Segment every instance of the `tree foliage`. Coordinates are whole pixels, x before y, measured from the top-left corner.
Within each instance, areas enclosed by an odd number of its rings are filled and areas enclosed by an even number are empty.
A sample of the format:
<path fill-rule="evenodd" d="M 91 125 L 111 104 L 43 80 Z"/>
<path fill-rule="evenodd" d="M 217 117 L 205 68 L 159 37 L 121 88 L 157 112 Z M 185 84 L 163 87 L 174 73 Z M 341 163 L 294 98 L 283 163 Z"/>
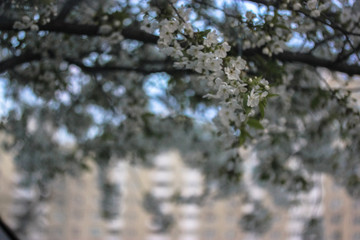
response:
<path fill-rule="evenodd" d="M 0 9 L 1 81 L 9 107 L 4 110 L 2 129 L 14 137 L 5 147 L 17 149 L 17 165 L 30 175 L 40 179 L 52 178 L 56 173 L 73 172 L 87 168 L 87 159 L 93 159 L 103 167 L 113 159 L 126 159 L 138 164 L 151 165 L 150 157 L 161 151 L 173 148 L 179 149 L 186 163 L 204 173 L 208 185 L 217 182 L 219 197 L 241 191 L 245 193 L 246 186 L 243 182 L 243 160 L 238 147 L 250 148 L 257 152 L 258 164 L 254 173 L 255 180 L 260 184 L 284 190 L 290 195 L 311 189 L 313 175 L 319 173 L 330 174 L 354 196 L 360 195 L 359 155 L 360 151 L 359 106 L 354 94 L 360 89 L 352 87 L 359 81 L 360 19 L 360 1 L 307 0 L 286 0 L 223 1 L 200 0 L 186 1 L 155 0 L 147 1 L 115 1 L 62 0 L 14 1 L 1 1 Z M 70 142 L 71 147 L 64 147 L 64 141 Z"/>

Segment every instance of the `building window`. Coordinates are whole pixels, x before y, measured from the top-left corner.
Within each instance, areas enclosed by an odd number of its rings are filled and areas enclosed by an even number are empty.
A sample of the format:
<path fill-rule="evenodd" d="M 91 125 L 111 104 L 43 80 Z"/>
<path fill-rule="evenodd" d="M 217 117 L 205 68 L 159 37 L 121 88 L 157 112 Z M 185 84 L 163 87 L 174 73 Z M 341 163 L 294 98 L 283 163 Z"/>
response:
<path fill-rule="evenodd" d="M 112 229 L 107 232 L 111 235 L 115 235 L 113 236 L 117 235 L 120 235 L 121 233 L 122 232 L 118 229 Z"/>
<path fill-rule="evenodd" d="M 355 200 L 353 203 L 353 208 L 356 210 L 360 210 L 360 201 L 359 200 Z"/>
<path fill-rule="evenodd" d="M 72 231 L 73 236 L 75 237 L 79 237 L 80 233 L 80 230 L 77 228 L 73 228 Z"/>
<path fill-rule="evenodd" d="M 53 229 L 53 235 L 58 236 L 56 237 L 61 236 L 63 235 L 63 230 L 60 228 L 56 228 L 58 229 Z"/>
<path fill-rule="evenodd" d="M 66 219 L 65 218 L 64 212 L 60 211 L 57 211 L 54 215 L 55 221 L 58 222 L 62 222 Z"/>
<path fill-rule="evenodd" d="M 225 234 L 225 239 L 228 240 L 235 240 L 236 238 L 236 232 L 233 230 L 228 230 Z"/>
<path fill-rule="evenodd" d="M 360 225 L 360 216 L 355 216 L 353 219 L 353 224 L 358 225 Z"/>
<path fill-rule="evenodd" d="M 339 189 L 341 189 L 338 184 L 334 183 L 332 186 L 332 190 L 335 191 L 339 191 Z"/>
<path fill-rule="evenodd" d="M 80 195 L 75 195 L 77 196 L 74 196 L 73 200 L 76 205 L 78 205 L 83 206 L 84 204 L 85 199 Z"/>
<path fill-rule="evenodd" d="M 335 210 L 339 209 L 342 205 L 342 201 L 339 199 L 333 199 L 330 204 L 331 208 L 331 209 Z"/>
<path fill-rule="evenodd" d="M 63 208 L 65 205 L 66 201 L 63 195 L 58 195 L 55 201 L 56 201 L 56 203 L 59 207 Z"/>
<path fill-rule="evenodd" d="M 81 210 L 77 209 L 75 210 L 74 211 L 74 217 L 75 219 L 79 219 L 79 220 L 83 218 L 83 212 Z"/>
<path fill-rule="evenodd" d="M 280 233 L 281 232 L 276 231 L 270 234 L 270 239 L 275 240 L 282 239 L 282 237 Z"/>
<path fill-rule="evenodd" d="M 334 224 L 339 224 L 341 222 L 342 218 L 343 217 L 339 214 L 334 214 L 336 215 L 332 215 L 331 219 L 331 223 Z"/>
<path fill-rule="evenodd" d="M 129 237 L 135 237 L 137 235 L 137 231 L 134 229 L 127 229 L 125 232 L 126 236 Z"/>
<path fill-rule="evenodd" d="M 211 200 L 212 201 L 208 201 L 205 206 L 205 207 L 210 208 L 214 207 L 215 203 L 215 201 Z"/>
<path fill-rule="evenodd" d="M 212 223 L 216 221 L 216 215 L 212 212 L 208 212 L 203 216 L 205 221 L 209 223 Z"/>
<path fill-rule="evenodd" d="M 187 187 L 188 188 L 202 188 L 202 183 L 197 181 L 188 181 L 184 182 L 183 186 Z"/>
<path fill-rule="evenodd" d="M 217 239 L 216 236 L 216 231 L 212 229 L 206 229 L 203 233 L 204 240 L 205 239 Z"/>
<path fill-rule="evenodd" d="M 130 221 L 134 221 L 137 220 L 137 214 L 134 212 L 129 212 L 125 215 L 125 219 Z"/>
<path fill-rule="evenodd" d="M 342 238 L 342 233 L 339 231 L 334 231 L 332 235 L 332 240 L 341 240 Z"/>
<path fill-rule="evenodd" d="M 180 215 L 182 218 L 187 219 L 198 219 L 198 214 L 196 213 L 184 213 Z"/>
<path fill-rule="evenodd" d="M 229 208 L 236 208 L 241 206 L 241 203 L 236 199 L 231 199 L 229 202 Z"/>
<path fill-rule="evenodd" d="M 360 240 L 360 232 L 355 232 L 352 237 L 352 240 Z"/>
<path fill-rule="evenodd" d="M 100 237 L 101 233 L 99 229 L 97 228 L 93 228 L 91 231 L 92 236 L 95 237 Z"/>
<path fill-rule="evenodd" d="M 236 223 L 237 221 L 237 217 L 233 214 L 229 213 L 226 217 L 227 224 L 228 223 Z"/>
<path fill-rule="evenodd" d="M 160 182 L 156 182 L 156 186 L 161 187 L 171 187 L 173 185 L 172 182 L 166 181 L 158 181 Z"/>
<path fill-rule="evenodd" d="M 274 223 L 279 222 L 283 219 L 282 218 L 280 215 L 276 215 L 273 217 L 273 221 Z"/>

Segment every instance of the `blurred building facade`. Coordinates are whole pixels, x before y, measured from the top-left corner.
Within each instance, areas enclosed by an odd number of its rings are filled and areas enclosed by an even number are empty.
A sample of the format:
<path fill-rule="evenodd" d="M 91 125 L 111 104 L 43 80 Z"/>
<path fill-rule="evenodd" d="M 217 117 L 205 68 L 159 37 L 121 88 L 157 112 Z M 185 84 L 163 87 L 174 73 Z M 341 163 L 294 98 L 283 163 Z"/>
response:
<path fill-rule="evenodd" d="M 360 202 L 350 198 L 345 191 L 332 182 L 330 178 L 323 176 L 316 176 L 314 188 L 309 193 L 297 196 L 300 204 L 288 208 L 278 207 L 272 203 L 272 198 L 264 191 L 257 196 L 264 200 L 272 215 L 273 224 L 269 231 L 262 235 L 243 232 L 239 224 L 240 218 L 248 206 L 242 205 L 240 196 L 217 200 L 207 199 L 199 203 L 191 200 L 201 196 L 204 190 L 204 179 L 199 172 L 186 166 L 176 152 L 169 152 L 158 156 L 154 160 L 154 168 L 136 167 L 125 161 L 114 163 L 108 174 L 108 180 L 120 190 L 120 195 L 115 206 L 119 213 L 116 217 L 105 220 L 102 215 L 101 205 L 103 200 L 102 193 L 99 189 L 99 170 L 93 165 L 91 171 L 83 173 L 80 177 L 68 176 L 60 176 L 50 185 L 46 201 L 40 204 L 40 210 L 36 211 L 38 224 L 34 224 L 32 233 L 26 236 L 30 240 L 98 240 L 102 239 L 111 240 L 119 239 L 124 240 L 165 240 L 169 239 L 190 240 L 220 239 L 229 240 L 236 239 L 253 240 L 257 239 L 272 240 L 286 239 L 295 240 L 305 239 L 303 233 L 306 228 L 306 219 L 323 217 L 321 227 L 324 233 L 324 239 L 335 240 L 360 240 Z M 19 200 L 36 201 L 36 189 L 27 189 L 19 186 L 19 180 L 11 156 L 2 153 L 0 161 L 0 215 L 10 226 L 17 228 L 16 216 L 19 211 Z M 183 199 L 182 203 L 173 199 Z"/>
<path fill-rule="evenodd" d="M 13 219 L 13 215 L 11 207 L 14 201 L 14 197 L 16 184 L 16 173 L 14 163 L 11 154 L 5 154 L 0 148 L 0 217 L 7 219 L 12 226 L 14 224 Z"/>

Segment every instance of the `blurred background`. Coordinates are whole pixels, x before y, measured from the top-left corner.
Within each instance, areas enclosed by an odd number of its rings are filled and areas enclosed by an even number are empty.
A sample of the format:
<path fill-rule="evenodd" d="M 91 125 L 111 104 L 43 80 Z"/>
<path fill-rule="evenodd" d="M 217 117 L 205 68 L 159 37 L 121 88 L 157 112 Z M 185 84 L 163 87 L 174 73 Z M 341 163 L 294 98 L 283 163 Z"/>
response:
<path fill-rule="evenodd" d="M 171 239 L 191 240 L 202 239 L 263 239 L 268 240 L 291 239 L 329 239 L 333 240 L 348 239 L 355 240 L 360 239 L 360 200 L 354 200 L 348 196 L 345 190 L 333 183 L 330 177 L 323 175 L 314 176 L 315 185 L 311 191 L 294 196 L 293 200 L 298 202 L 286 208 L 281 200 L 271 197 L 266 190 L 253 184 L 250 177 L 256 164 L 255 156 L 248 154 L 245 180 L 251 190 L 252 198 L 262 200 L 268 209 L 263 209 L 255 203 L 243 204 L 245 194 L 240 193 L 225 199 L 218 197 L 205 187 L 201 173 L 184 165 L 177 151 L 168 151 L 154 158 L 154 168 L 135 166 L 126 161 L 115 162 L 107 176 L 106 191 L 110 194 L 104 195 L 98 190 L 104 179 L 101 170 L 93 165 L 90 170 L 77 176 L 61 175 L 42 189 L 41 187 L 27 186 L 22 177 L 15 169 L 11 154 L 1 152 L 0 161 L 0 214 L 3 219 L 22 239 L 35 240 L 67 240 L 76 239 L 80 240 L 115 239 L 133 240 L 138 239 L 160 240 Z M 252 228 L 264 229 L 253 233 Z M 203 198 L 205 190 L 207 198 Z"/>

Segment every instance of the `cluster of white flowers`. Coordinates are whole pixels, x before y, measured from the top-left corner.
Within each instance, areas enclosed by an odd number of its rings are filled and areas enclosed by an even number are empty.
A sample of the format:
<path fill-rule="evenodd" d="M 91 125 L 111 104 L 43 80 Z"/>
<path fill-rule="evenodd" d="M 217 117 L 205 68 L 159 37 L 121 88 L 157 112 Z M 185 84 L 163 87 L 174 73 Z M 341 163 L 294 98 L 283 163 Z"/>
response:
<path fill-rule="evenodd" d="M 290 4 L 292 4 L 292 9 L 296 11 L 298 11 L 305 7 L 305 6 L 311 11 L 310 14 L 313 17 L 319 17 L 322 11 L 323 11 L 329 8 L 331 4 L 331 2 L 329 1 L 320 2 L 317 0 L 308 0 L 304 5 L 301 3 L 297 1 L 294 1 Z"/>
<path fill-rule="evenodd" d="M 319 17 L 322 11 L 323 11 L 329 8 L 331 4 L 329 1 L 325 2 L 326 3 L 321 3 L 317 0 L 309 0 L 306 5 L 311 12 L 310 15 L 313 17 Z"/>
<path fill-rule="evenodd" d="M 37 10 L 33 13 L 35 14 L 28 13 L 23 15 L 21 19 L 21 21 L 16 21 L 13 26 L 16 29 L 22 30 L 26 29 L 30 29 L 32 31 L 38 31 L 39 29 L 39 25 L 48 24 L 51 20 L 51 18 L 56 17 L 58 13 L 58 10 L 56 4 L 50 4 L 45 7 L 45 8 L 41 9 L 41 10 L 36 7 L 33 9 Z"/>
<path fill-rule="evenodd" d="M 103 39 L 110 44 L 113 45 L 117 44 L 123 40 L 124 38 L 120 32 L 121 26 L 122 26 L 122 22 L 118 20 L 116 20 L 110 21 L 108 16 L 106 15 L 103 17 L 102 17 L 100 25 L 99 30 L 98 29 L 99 34 L 104 35 Z"/>
<path fill-rule="evenodd" d="M 351 32 L 355 32 L 359 33 L 358 23 L 360 19 L 359 3 L 358 5 L 355 0 L 353 5 L 345 2 L 340 6 L 336 5 L 335 7 L 333 1 L 328 0 L 324 1 L 314 0 L 309 0 L 304 4 L 300 1 L 294 0 L 290 2 L 289 1 L 289 5 L 284 7 L 298 11 L 305 12 L 309 12 L 311 17 L 315 18 L 319 18 L 322 13 L 330 9 L 337 10 L 339 13 L 339 22 L 342 26 L 341 27 Z M 302 32 L 306 32 L 310 29 L 314 29 L 315 25 L 311 24 L 309 27 L 309 23 L 305 24 L 303 23 L 304 26 L 299 26 L 299 27 L 309 29 Z M 301 17 L 293 21 L 296 22 L 300 22 Z"/>
<path fill-rule="evenodd" d="M 340 16 L 340 21 L 345 27 L 348 31 L 353 31 L 359 33 L 360 33 L 360 29 L 358 24 L 360 20 L 360 9 L 356 9 L 356 7 L 354 8 L 345 8 L 341 11 Z"/>
<path fill-rule="evenodd" d="M 256 79 L 248 78 L 244 72 L 247 68 L 245 60 L 240 57 L 232 57 L 227 54 L 231 48 L 227 41 L 219 42 L 220 36 L 215 30 L 199 31 L 195 32 L 189 20 L 190 9 L 183 7 L 179 7 L 172 17 L 164 19 L 158 22 L 147 15 L 144 18 L 142 29 L 148 32 L 153 33 L 158 27 L 159 31 L 159 37 L 158 46 L 163 53 L 175 59 L 174 67 L 193 70 L 199 74 L 199 79 L 206 80 L 211 91 L 203 97 L 215 99 L 219 101 L 221 107 L 219 113 L 220 122 L 228 129 L 239 129 L 249 117 L 254 115 L 258 106 L 260 101 L 268 95 L 269 86 L 267 81 L 263 79 Z"/>
<path fill-rule="evenodd" d="M 26 15 L 24 15 L 21 20 L 22 21 L 17 21 L 15 22 L 13 27 L 16 29 L 17 29 L 21 30 L 30 28 L 33 31 L 38 31 L 39 29 L 39 27 L 35 21 L 35 20 Z"/>
<path fill-rule="evenodd" d="M 246 24 L 244 29 L 242 29 L 242 36 L 237 36 L 241 39 L 245 39 L 242 44 L 243 49 L 262 48 L 262 53 L 269 56 L 275 55 L 283 52 L 286 46 L 286 42 L 290 40 L 292 36 L 291 32 L 287 29 L 291 29 L 287 19 L 283 19 L 283 16 L 277 17 L 274 22 L 274 16 L 270 15 L 265 16 L 264 19 L 260 18 L 256 18 L 256 14 L 247 12 L 246 17 Z M 261 26 L 265 20 L 267 26 L 267 30 L 260 28 L 258 30 L 257 26 Z M 253 30 L 256 29 L 256 31 Z"/>

